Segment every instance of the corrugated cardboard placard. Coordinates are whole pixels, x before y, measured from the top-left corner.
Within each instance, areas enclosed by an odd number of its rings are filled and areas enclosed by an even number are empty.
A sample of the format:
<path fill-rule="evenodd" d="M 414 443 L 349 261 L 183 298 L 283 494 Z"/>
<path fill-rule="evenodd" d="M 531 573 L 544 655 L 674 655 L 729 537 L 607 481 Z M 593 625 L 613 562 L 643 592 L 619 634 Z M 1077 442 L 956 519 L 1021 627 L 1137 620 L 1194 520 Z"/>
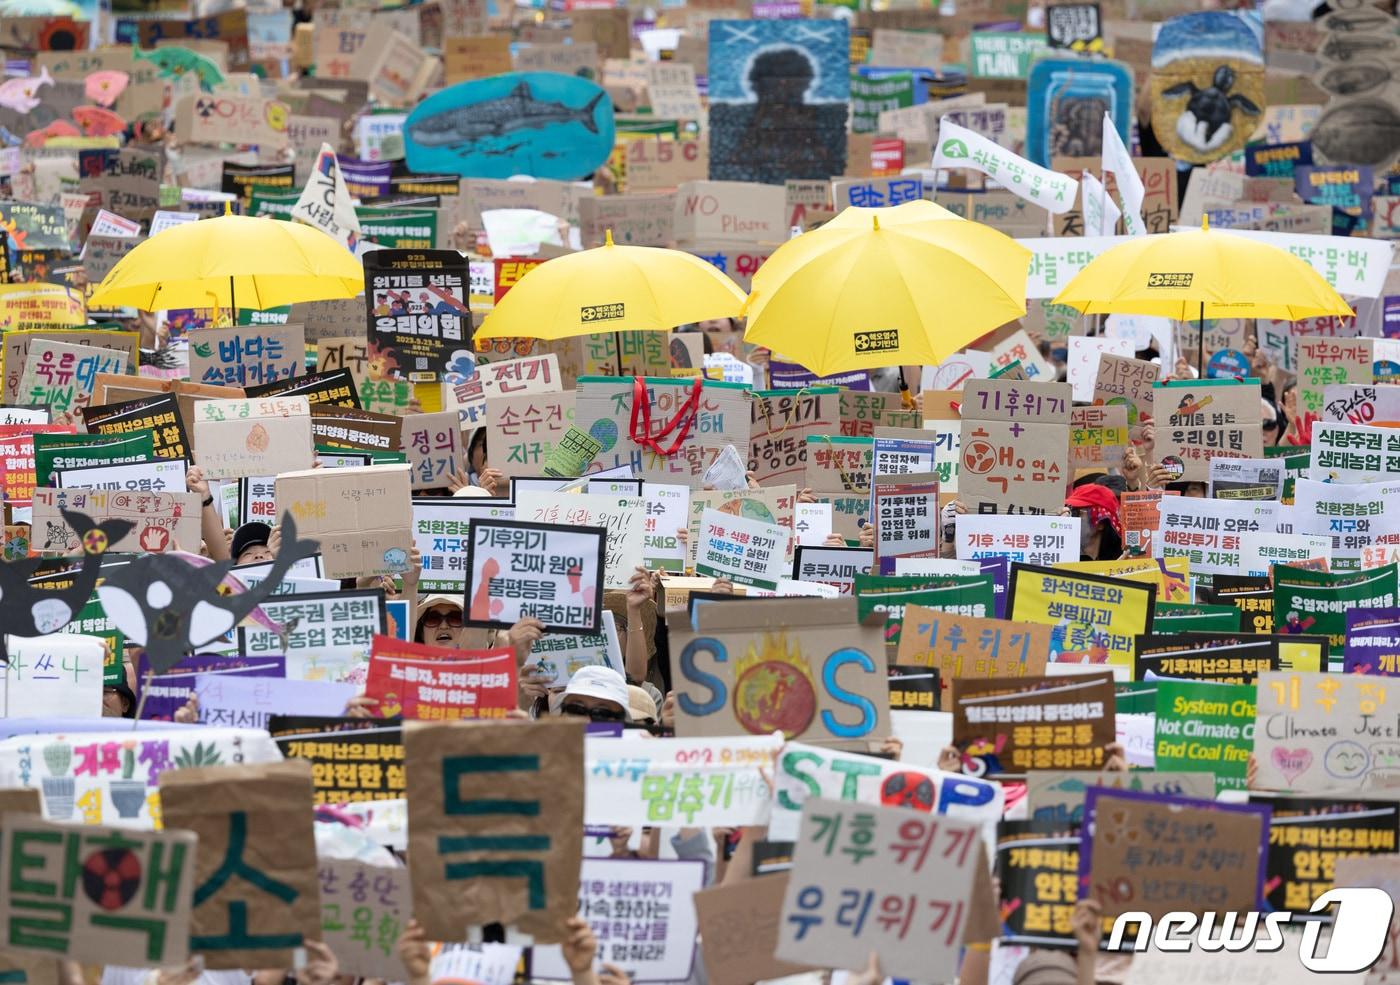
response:
<path fill-rule="evenodd" d="M 194 431 L 198 449 L 194 458 L 209 479 L 275 475 L 283 472 L 310 469 L 314 462 L 309 405 L 305 397 L 285 397 L 257 400 L 205 400 L 195 405 Z"/>
<path fill-rule="evenodd" d="M 191 931 L 191 949 L 202 953 L 208 969 L 291 967 L 293 949 L 301 947 L 306 939 L 321 939 L 320 894 L 312 813 L 313 791 L 311 763 L 295 760 L 253 765 L 199 767 L 165 771 L 159 780 L 163 825 L 196 832 L 200 846 L 196 862 L 195 903 Z"/>
<path fill-rule="evenodd" d="M 408 465 L 381 465 L 346 469 L 315 469 L 279 474 L 275 485 L 278 516 L 290 510 L 297 521 L 299 536 L 320 540 L 326 577 L 337 578 L 396 573 L 406 570 L 412 545 L 412 503 Z"/>
<path fill-rule="evenodd" d="M 414 913 L 430 940 L 465 941 L 468 927 L 498 922 L 534 936 L 536 943 L 556 943 L 562 939 L 564 921 L 575 914 L 578 900 L 584 784 L 583 721 L 576 719 L 543 719 L 528 725 L 518 722 L 430 724 L 409 721 L 403 728 L 409 812 L 409 854 Z"/>

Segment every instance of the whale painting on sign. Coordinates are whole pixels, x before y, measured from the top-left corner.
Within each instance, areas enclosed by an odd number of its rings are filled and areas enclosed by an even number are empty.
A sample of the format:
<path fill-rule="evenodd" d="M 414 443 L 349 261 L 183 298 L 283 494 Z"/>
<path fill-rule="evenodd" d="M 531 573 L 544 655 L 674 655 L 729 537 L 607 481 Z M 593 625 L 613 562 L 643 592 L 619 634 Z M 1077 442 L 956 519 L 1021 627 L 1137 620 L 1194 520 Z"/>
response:
<path fill-rule="evenodd" d="M 614 140 L 613 106 L 605 90 L 585 79 L 547 72 L 505 74 L 457 84 L 428 97 L 413 110 L 404 123 L 406 157 L 410 169 L 419 173 L 450 173 L 465 177 L 503 179 L 518 175 L 569 181 L 588 178 L 610 155 Z"/>
<path fill-rule="evenodd" d="M 715 20 L 709 24 L 708 66 L 710 145 L 709 179 L 780 184 L 792 179 L 822 179 L 846 173 L 846 122 L 850 92 L 849 30 L 845 20 Z"/>

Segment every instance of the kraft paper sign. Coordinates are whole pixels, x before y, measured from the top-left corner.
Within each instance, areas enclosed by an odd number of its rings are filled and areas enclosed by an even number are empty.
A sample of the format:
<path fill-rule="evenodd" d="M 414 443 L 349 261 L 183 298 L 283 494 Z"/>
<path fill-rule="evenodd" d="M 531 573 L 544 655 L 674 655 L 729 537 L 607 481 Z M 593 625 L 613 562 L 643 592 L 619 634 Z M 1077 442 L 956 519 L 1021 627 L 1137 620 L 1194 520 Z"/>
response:
<path fill-rule="evenodd" d="M 407 570 L 409 552 L 412 546 L 412 503 L 408 465 L 382 465 L 342 469 L 313 469 L 278 475 L 276 486 L 278 516 L 289 510 L 297 520 L 299 536 L 320 541 L 325 576 L 335 578 L 397 573 Z"/>
<path fill-rule="evenodd" d="M 113 552 L 160 553 L 173 549 L 194 550 L 200 542 L 201 496 L 190 492 L 148 492 L 78 488 L 74 489 L 56 489 L 36 488 L 33 495 L 32 534 L 31 548 L 35 553 L 51 555 L 71 555 L 81 553 L 83 548 L 79 535 L 64 520 L 61 511 L 67 509 L 86 514 L 96 523 L 108 520 L 125 520 L 132 524 L 131 532 L 106 549 Z"/>
<path fill-rule="evenodd" d="M 309 405 L 305 397 L 276 397 L 257 400 L 203 400 L 194 405 L 195 460 L 207 478 L 220 479 L 248 476 L 270 476 L 285 472 L 311 469 L 315 462 Z"/>
<path fill-rule="evenodd" d="M 804 972 L 805 967 L 776 959 L 773 954 L 777 944 L 783 900 L 788 887 L 788 875 L 784 873 L 712 887 L 695 894 L 694 898 L 702 940 L 725 941 L 724 947 L 702 947 L 701 955 L 709 981 L 715 985 L 750 985 L 754 982 L 786 977 Z"/>
<path fill-rule="evenodd" d="M 1254 753 L 1258 766 L 1257 788 L 1295 793 L 1351 793 L 1392 785 L 1399 759 L 1395 753 L 1400 735 L 1394 710 L 1386 705 L 1387 678 L 1368 675 L 1288 672 L 1264 672 L 1258 676 L 1257 714 L 1254 732 Z"/>
<path fill-rule="evenodd" d="M 196 863 L 195 900 L 190 939 L 190 950 L 202 952 L 207 968 L 228 969 L 290 966 L 293 951 L 310 939 L 320 939 L 322 925 L 311 805 L 314 790 L 310 763 L 294 760 L 256 765 L 221 765 L 163 772 L 159 781 L 163 826 L 189 830 L 198 835 L 200 847 Z"/>
<path fill-rule="evenodd" d="M 414 914 L 430 940 L 464 941 L 469 928 L 497 922 L 534 936 L 536 943 L 556 943 L 562 940 L 564 921 L 577 912 L 584 796 L 584 722 L 563 718 L 524 723 L 405 724 L 403 731 L 409 812 L 409 854 Z"/>
<path fill-rule="evenodd" d="M 837 599 L 781 599 L 701 604 L 695 609 L 696 629 L 674 625 L 672 643 L 680 672 L 674 686 L 677 694 L 677 734 L 683 736 L 766 735 L 778 729 L 790 739 L 856 741 L 889 735 L 888 688 L 881 617 L 862 625 L 857 621 L 855 599 Z"/>
<path fill-rule="evenodd" d="M 31 815 L 9 813 L 0 834 L 0 950 L 83 962 L 141 968 L 167 967 L 185 962 L 190 949 L 191 898 L 193 893 L 196 835 L 186 830 L 143 831 L 97 825 L 60 824 Z"/>

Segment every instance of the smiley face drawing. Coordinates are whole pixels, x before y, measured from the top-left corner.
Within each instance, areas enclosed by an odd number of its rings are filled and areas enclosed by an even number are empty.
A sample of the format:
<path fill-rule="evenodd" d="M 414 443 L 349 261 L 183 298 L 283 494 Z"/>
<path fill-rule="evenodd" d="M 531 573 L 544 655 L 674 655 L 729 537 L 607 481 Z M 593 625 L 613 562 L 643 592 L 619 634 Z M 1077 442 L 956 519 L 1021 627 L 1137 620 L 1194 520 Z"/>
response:
<path fill-rule="evenodd" d="M 1324 756 L 1324 766 L 1329 775 L 1341 779 L 1355 779 L 1364 774 L 1370 764 L 1370 755 L 1362 745 L 1351 741 L 1341 741 L 1335 743 L 1328 748 Z"/>

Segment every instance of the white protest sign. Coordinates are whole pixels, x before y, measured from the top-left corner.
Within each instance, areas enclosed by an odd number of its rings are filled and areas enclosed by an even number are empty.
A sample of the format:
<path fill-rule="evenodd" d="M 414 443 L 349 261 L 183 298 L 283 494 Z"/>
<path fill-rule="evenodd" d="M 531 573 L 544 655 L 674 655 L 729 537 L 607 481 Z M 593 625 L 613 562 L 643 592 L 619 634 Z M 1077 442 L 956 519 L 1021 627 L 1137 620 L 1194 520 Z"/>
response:
<path fill-rule="evenodd" d="M 360 684 L 244 676 L 212 673 L 196 675 L 195 689 L 199 697 L 199 720 L 201 724 L 266 729 L 269 716 L 290 714 L 337 717 L 344 714 L 347 702 L 361 691 Z"/>
<path fill-rule="evenodd" d="M 524 522 L 474 518 L 470 522 L 467 587 L 467 624 L 487 628 L 508 629 L 524 615 L 539 618 L 546 631 L 596 633 L 600 631 L 607 533 L 600 527 L 577 528 Z"/>
<path fill-rule="evenodd" d="M 1321 482 L 1349 484 L 1379 482 L 1400 473 L 1400 429 L 1386 428 L 1318 421 L 1313 424 L 1311 434 L 1311 455 L 1308 477 Z"/>
<path fill-rule="evenodd" d="M 899 978 L 943 982 L 957 975 L 978 867 L 985 864 L 978 825 L 944 818 L 912 817 L 905 811 L 814 798 L 804 810 L 778 932 L 775 958 L 836 969 L 861 966 L 861 957 L 878 952 L 881 971 Z M 877 915 L 870 912 L 875 897 L 881 898 Z"/>
<path fill-rule="evenodd" d="M 1330 536 L 1333 542 L 1332 571 L 1352 571 L 1361 569 L 1363 553 L 1378 546 L 1400 544 L 1400 481 L 1354 484 L 1325 483 L 1300 477 L 1296 480 L 1293 511 L 1294 533 Z"/>
<path fill-rule="evenodd" d="M 855 574 L 870 574 L 874 564 L 874 554 L 872 550 L 860 548 L 802 546 L 797 549 L 794 571 L 798 581 L 834 586 L 843 596 L 852 594 Z"/>
<path fill-rule="evenodd" d="M 645 537 L 643 553 L 647 567 L 654 570 L 671 571 L 683 571 L 686 559 L 686 550 L 678 535 L 688 524 L 690 489 L 687 485 L 658 483 L 647 481 L 643 487 L 646 514 L 644 531 Z"/>
<path fill-rule="evenodd" d="M 1400 386 L 1392 385 L 1344 384 L 1327 384 L 1323 389 L 1323 420 L 1355 424 L 1374 424 L 1400 422 Z"/>
<path fill-rule="evenodd" d="M 1229 229 L 1220 231 L 1227 235 L 1245 237 L 1269 244 L 1292 253 L 1309 264 L 1340 294 L 1355 297 L 1376 298 L 1382 293 L 1391 264 L 1393 245 L 1390 241 L 1357 237 L 1345 237 L 1282 233 L 1263 231 Z"/>
<path fill-rule="evenodd" d="M 1101 170 L 1106 174 L 1114 174 L 1123 205 L 1122 216 L 1126 233 L 1132 236 L 1146 235 L 1147 229 L 1141 217 L 1141 209 L 1145 194 L 1144 183 L 1109 114 L 1105 111 L 1102 123 L 1102 141 Z"/>
<path fill-rule="evenodd" d="M 550 678 L 546 685 L 550 689 L 564 688 L 575 672 L 585 666 L 607 666 L 625 676 L 625 669 L 613 613 L 607 609 L 602 614 L 603 632 L 599 634 L 543 634 L 535 643 L 522 669 L 522 674 L 542 674 Z"/>
<path fill-rule="evenodd" d="M 1259 673 L 1254 746 L 1254 756 L 1258 766 L 1257 789 L 1313 794 L 1372 790 L 1394 782 L 1400 758 L 1395 751 L 1400 744 L 1400 725 L 1385 706 L 1385 691 L 1371 675 L 1289 672 Z"/>
<path fill-rule="evenodd" d="M 702 514 L 695 569 L 697 574 L 710 577 L 728 578 L 737 584 L 752 584 L 772 589 L 788 570 L 786 557 L 792 532 L 786 527 L 740 516 L 707 507 Z"/>
<path fill-rule="evenodd" d="M 62 489 L 86 488 L 115 491 L 163 492 L 167 491 L 182 492 L 186 489 L 186 464 L 183 459 L 176 459 L 55 469 L 56 487 Z"/>
<path fill-rule="evenodd" d="M 419 578 L 418 591 L 424 594 L 439 593 L 460 594 L 465 590 L 467 546 L 470 520 L 476 518 L 513 520 L 515 511 L 509 503 L 479 498 L 450 498 L 434 497 L 413 500 L 413 532 L 415 546 L 420 553 L 422 568 Z"/>
<path fill-rule="evenodd" d="M 1086 265 L 1114 246 L 1131 241 L 1129 236 L 1107 236 L 1103 237 L 1065 237 L 1018 239 L 1018 243 L 1032 252 L 1025 294 L 1028 300 L 1054 298 Z"/>
<path fill-rule="evenodd" d="M 1073 516 L 1037 516 L 958 514 L 955 519 L 956 557 L 961 560 L 975 560 L 1002 555 L 1015 562 L 1047 566 L 1080 560 L 1080 518 Z"/>
<path fill-rule="evenodd" d="M 897 806 L 974 822 L 998 821 L 1004 805 L 1004 793 L 999 783 L 878 758 L 793 742 L 784 746 L 775 774 L 775 791 L 769 835 L 773 840 L 794 840 L 804 805 L 812 798 L 822 797 L 871 805 Z"/>
<path fill-rule="evenodd" d="M 315 461 L 309 402 L 303 395 L 249 400 L 201 400 L 194 404 L 194 454 L 196 462 L 210 478 L 276 475 L 280 473 L 310 469 Z"/>
<path fill-rule="evenodd" d="M 1157 535 L 1153 541 L 1153 557 L 1165 558 L 1187 556 L 1192 575 L 1209 574 L 1238 574 L 1241 566 L 1241 534 L 1252 532 L 1269 534 L 1276 530 L 1278 502 L 1268 501 L 1207 499 L 1172 495 L 1163 499 L 1159 507 L 1161 517 Z"/>
<path fill-rule="evenodd" d="M 646 503 L 641 497 L 619 497 L 590 494 L 523 492 L 516 497 L 515 516 L 523 522 L 558 524 L 574 527 L 600 527 L 606 532 L 606 548 L 604 587 L 608 589 L 626 589 L 636 567 L 642 566 L 645 537 Z"/>
<path fill-rule="evenodd" d="M 940 121 L 937 144 L 932 161 L 932 169 L 963 168 L 977 171 L 992 177 L 1013 194 L 1057 214 L 1068 211 L 1074 207 L 1077 184 L 1072 178 L 1036 165 L 977 133 L 956 124 L 945 117 Z"/>
<path fill-rule="evenodd" d="M 1331 538 L 1319 535 L 1291 534 L 1268 532 L 1248 532 L 1240 535 L 1241 574 L 1252 576 L 1270 576 L 1272 564 L 1292 564 L 1319 558 L 1330 560 L 1332 551 Z"/>
<path fill-rule="evenodd" d="M 362 861 L 321 857 L 317 863 L 320 886 L 323 942 L 333 950 L 342 973 L 352 976 L 394 981 L 404 977 L 404 968 L 397 951 L 398 936 L 406 929 L 411 917 L 411 894 L 408 869 L 404 867 L 372 865 Z"/>
<path fill-rule="evenodd" d="M 262 610 L 274 624 L 286 625 L 295 619 L 295 627 L 288 633 L 285 647 L 277 634 L 258 624 L 241 627 L 239 631 L 239 651 L 245 656 L 286 655 L 287 680 L 344 681 L 363 673 L 368 664 L 373 635 L 384 633 L 386 628 L 382 591 L 377 589 L 362 590 L 307 594 L 270 599 L 262 603 Z"/>
<path fill-rule="evenodd" d="M 771 800 L 762 772 L 771 772 L 783 741 L 781 736 L 701 738 L 649 738 L 589 736 L 585 742 L 585 824 L 595 826 L 671 826 L 704 827 L 762 825 L 768 822 Z"/>
<path fill-rule="evenodd" d="M 360 224 L 354 208 L 354 201 L 347 188 L 334 150 L 329 143 L 322 143 L 306 184 L 291 212 L 291 218 L 319 229 L 353 251 L 360 238 Z"/>
<path fill-rule="evenodd" d="M 102 718 L 104 643 L 97 637 L 66 633 L 55 633 L 33 638 L 6 636 L 10 663 L 0 669 L 0 714 L 7 718 L 72 717 L 79 718 Z"/>
<path fill-rule="evenodd" d="M 606 963 L 622 968 L 633 983 L 682 982 L 690 978 L 697 946 L 698 922 L 692 895 L 705 887 L 705 863 L 700 860 L 625 859 L 584 857 L 580 872 L 579 914 L 591 920 L 598 938 L 595 969 Z M 533 947 L 531 969 L 533 979 L 569 981 L 574 977 L 557 945 Z"/>
<path fill-rule="evenodd" d="M 795 504 L 794 521 L 794 530 L 798 545 L 809 546 L 822 546 L 832 531 L 832 505 L 828 503 L 809 503 L 799 502 Z"/>
<path fill-rule="evenodd" d="M 1000 367 L 1008 366 L 1013 362 L 1020 362 L 1028 380 L 1040 382 L 1053 381 L 1056 377 L 1055 368 L 1041 355 L 1040 351 L 1024 329 L 1019 329 L 991 350 L 993 362 Z"/>
<path fill-rule="evenodd" d="M 477 365 L 475 375 L 459 383 L 444 383 L 444 409 L 457 410 L 463 428 L 476 427 L 485 424 L 486 398 L 533 393 L 562 392 L 562 382 L 558 366 L 558 357 L 554 352 Z"/>

